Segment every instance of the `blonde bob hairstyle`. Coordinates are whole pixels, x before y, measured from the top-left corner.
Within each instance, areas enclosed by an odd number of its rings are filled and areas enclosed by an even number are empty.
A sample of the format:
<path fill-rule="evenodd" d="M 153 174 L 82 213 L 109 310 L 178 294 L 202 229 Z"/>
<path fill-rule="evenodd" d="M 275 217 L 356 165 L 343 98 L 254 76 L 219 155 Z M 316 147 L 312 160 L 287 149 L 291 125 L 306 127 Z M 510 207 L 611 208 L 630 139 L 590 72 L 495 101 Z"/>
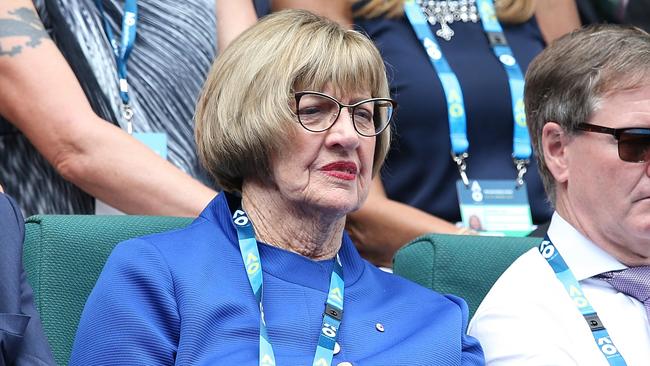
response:
<path fill-rule="evenodd" d="M 498 19 L 504 23 L 517 24 L 528 21 L 534 15 L 537 0 L 495 0 L 495 6 Z M 384 16 L 391 18 L 399 17 L 403 15 L 403 10 L 404 0 L 349 0 L 353 3 L 358 3 L 365 2 L 354 14 L 355 16 L 369 18 Z"/>
<path fill-rule="evenodd" d="M 384 63 L 374 44 L 365 36 L 355 31 L 344 29 L 335 22 L 302 10 L 285 10 L 264 18 L 233 41 L 214 62 L 197 103 L 195 119 L 195 134 L 199 158 L 204 167 L 225 191 L 241 191 L 243 179 L 259 179 L 266 181 L 271 178 L 270 157 L 292 141 L 294 134 L 302 132 L 293 108 L 295 104 L 294 92 L 305 90 L 321 91 L 329 84 L 338 95 L 361 92 L 370 93 L 372 97 L 390 97 Z M 390 126 L 376 137 L 373 167 L 373 175 L 377 174 L 388 151 L 390 139 Z"/>

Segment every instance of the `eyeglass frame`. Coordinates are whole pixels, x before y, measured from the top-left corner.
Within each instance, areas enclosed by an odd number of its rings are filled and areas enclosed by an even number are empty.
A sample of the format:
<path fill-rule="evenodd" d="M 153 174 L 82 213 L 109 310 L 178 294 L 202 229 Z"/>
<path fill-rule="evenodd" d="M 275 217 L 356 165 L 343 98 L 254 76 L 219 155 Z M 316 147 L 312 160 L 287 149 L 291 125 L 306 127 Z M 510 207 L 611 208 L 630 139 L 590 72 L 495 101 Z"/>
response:
<path fill-rule="evenodd" d="M 587 132 L 592 132 L 606 134 L 613 136 L 617 142 L 617 150 L 619 157 L 622 161 L 637 163 L 643 163 L 649 161 L 650 159 L 646 159 L 639 161 L 634 161 L 626 160 L 621 157 L 620 146 L 620 138 L 623 133 L 630 130 L 644 130 L 649 132 L 647 137 L 650 137 L 650 128 L 636 127 L 616 128 L 612 128 L 593 124 L 589 123 L 579 123 L 574 129 Z"/>
<path fill-rule="evenodd" d="M 383 132 L 390 124 L 393 118 L 394 113 L 398 105 L 396 101 L 390 98 L 371 98 L 359 101 L 352 104 L 343 104 L 335 98 L 327 94 L 316 91 L 303 91 L 294 93 L 295 103 L 295 113 L 299 124 L 308 131 L 317 133 L 326 131 L 333 127 L 334 124 L 338 121 L 341 111 L 344 107 L 348 108 L 354 129 L 360 136 L 367 137 L 372 137 L 377 136 Z M 323 129 L 315 130 L 309 128 L 305 126 L 300 119 L 299 106 L 300 99 L 306 95 L 317 95 L 328 99 L 336 103 L 339 108 L 335 118 L 334 118 L 329 126 Z M 392 106 L 393 110 L 390 117 L 384 126 L 378 131 L 371 135 L 364 134 L 358 130 L 354 117 L 354 109 L 360 105 L 371 101 L 376 101 L 389 102 Z"/>

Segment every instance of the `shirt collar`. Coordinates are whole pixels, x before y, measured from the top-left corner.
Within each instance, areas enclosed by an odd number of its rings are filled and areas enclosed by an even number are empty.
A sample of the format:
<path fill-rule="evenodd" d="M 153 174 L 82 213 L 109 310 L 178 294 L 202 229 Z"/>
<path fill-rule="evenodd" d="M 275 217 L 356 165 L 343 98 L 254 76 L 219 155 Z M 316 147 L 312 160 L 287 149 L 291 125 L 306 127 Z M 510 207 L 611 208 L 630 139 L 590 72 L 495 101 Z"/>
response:
<path fill-rule="evenodd" d="M 558 250 L 578 281 L 592 277 L 605 272 L 626 269 L 627 267 L 583 235 L 555 211 L 552 217 L 548 232 L 548 236 Z"/>

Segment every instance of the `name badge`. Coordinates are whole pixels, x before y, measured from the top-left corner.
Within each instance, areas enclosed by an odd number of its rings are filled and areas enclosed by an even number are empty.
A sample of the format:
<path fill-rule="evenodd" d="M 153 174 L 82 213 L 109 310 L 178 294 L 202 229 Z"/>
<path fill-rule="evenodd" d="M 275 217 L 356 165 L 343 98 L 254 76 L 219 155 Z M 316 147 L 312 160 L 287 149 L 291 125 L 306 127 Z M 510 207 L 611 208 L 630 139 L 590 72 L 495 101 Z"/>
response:
<path fill-rule="evenodd" d="M 465 186 L 460 179 L 456 183 L 461 215 L 463 225 L 477 231 L 482 235 L 501 236 L 525 236 L 533 230 L 532 216 L 528 199 L 526 185 L 518 186 L 514 180 L 470 180 L 469 186 Z"/>

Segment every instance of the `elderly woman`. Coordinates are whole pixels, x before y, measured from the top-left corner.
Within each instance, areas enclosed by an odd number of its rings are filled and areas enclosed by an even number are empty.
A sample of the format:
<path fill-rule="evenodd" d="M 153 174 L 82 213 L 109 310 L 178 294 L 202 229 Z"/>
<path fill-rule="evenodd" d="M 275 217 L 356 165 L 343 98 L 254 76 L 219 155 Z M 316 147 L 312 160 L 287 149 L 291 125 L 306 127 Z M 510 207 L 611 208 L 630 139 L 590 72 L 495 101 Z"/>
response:
<path fill-rule="evenodd" d="M 440 295 L 388 273 L 380 271 L 361 258 L 344 230 L 346 215 L 360 207 L 368 195 L 371 178 L 380 168 L 389 145 L 389 125 L 395 104 L 389 97 L 383 61 L 370 40 L 355 31 L 346 31 L 333 22 L 303 11 L 284 11 L 268 17 L 238 37 L 215 61 L 198 104 L 196 134 L 202 162 L 227 192 L 218 196 L 189 227 L 183 230 L 149 236 L 120 244 L 113 252 L 86 305 L 77 333 L 71 365 L 435 365 L 483 364 L 482 351 L 477 341 L 465 335 L 467 307 L 461 299 Z"/>

